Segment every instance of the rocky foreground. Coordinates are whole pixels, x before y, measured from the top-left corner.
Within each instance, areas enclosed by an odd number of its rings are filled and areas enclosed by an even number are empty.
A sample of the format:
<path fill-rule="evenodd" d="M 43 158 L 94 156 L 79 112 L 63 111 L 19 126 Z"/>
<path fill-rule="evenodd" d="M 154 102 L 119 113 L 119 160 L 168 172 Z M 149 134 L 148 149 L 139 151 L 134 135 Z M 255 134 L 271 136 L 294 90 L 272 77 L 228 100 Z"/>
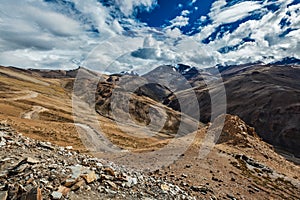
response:
<path fill-rule="evenodd" d="M 72 151 L 72 147 L 61 147 L 55 146 L 50 143 L 41 142 L 28 138 L 16 133 L 8 126 L 1 122 L 0 127 L 0 200 L 15 200 L 20 199 L 24 200 L 43 199 L 194 199 L 176 185 L 145 174 L 118 166 L 110 162 Z"/>
<path fill-rule="evenodd" d="M 74 151 L 71 146 L 63 147 L 56 146 L 48 142 L 43 142 L 25 137 L 15 131 L 4 122 L 0 123 L 0 200 L 15 200 L 66 199 L 140 199 L 213 199 L 298 199 L 300 193 L 298 180 L 299 168 L 276 154 L 271 147 L 260 140 L 254 130 L 237 117 L 228 115 L 221 135 L 215 147 L 203 161 L 197 157 L 199 151 L 198 147 L 207 127 L 202 128 L 199 132 L 195 141 L 180 159 L 169 166 L 156 171 L 147 173 L 117 165 L 111 162 Z"/>

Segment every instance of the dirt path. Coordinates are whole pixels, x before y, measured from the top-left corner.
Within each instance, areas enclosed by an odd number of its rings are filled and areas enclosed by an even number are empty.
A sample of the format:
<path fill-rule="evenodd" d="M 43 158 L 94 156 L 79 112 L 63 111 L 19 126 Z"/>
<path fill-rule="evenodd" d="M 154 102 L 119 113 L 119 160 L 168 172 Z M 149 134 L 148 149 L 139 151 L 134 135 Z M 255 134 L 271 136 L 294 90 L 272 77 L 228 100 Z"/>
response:
<path fill-rule="evenodd" d="M 37 92 L 31 91 L 27 90 L 29 91 L 21 91 L 9 92 L 12 94 L 23 94 L 20 96 L 11 98 L 7 98 L 4 100 L 8 101 L 12 101 L 23 100 L 30 99 L 38 97 L 39 94 Z M 33 106 L 31 111 L 24 113 L 21 117 L 25 119 L 33 119 L 35 115 L 36 115 L 40 113 L 49 110 L 41 106 Z"/>
<path fill-rule="evenodd" d="M 15 101 L 16 100 L 23 100 L 32 98 L 36 98 L 38 95 L 38 93 L 37 92 L 29 91 L 28 92 L 26 95 L 19 97 L 13 98 L 11 99 Z"/>
<path fill-rule="evenodd" d="M 5 98 L 2 100 L 8 101 L 12 101 L 23 100 L 30 99 L 38 97 L 39 94 L 36 92 L 28 90 L 24 90 L 26 91 L 13 91 L 8 93 L 13 94 L 20 95 L 18 94 L 22 94 L 20 96 L 9 98 Z M 31 110 L 31 111 L 25 113 L 21 115 L 21 118 L 28 119 L 33 119 L 35 115 L 36 115 L 47 110 L 47 109 L 41 106 L 33 106 Z"/>
<path fill-rule="evenodd" d="M 81 138 L 84 143 L 88 149 L 92 152 L 100 152 L 98 151 L 105 152 L 117 152 L 121 151 L 121 149 L 113 144 L 113 143 L 104 136 L 104 134 L 98 131 L 93 127 L 92 126 L 87 124 L 75 123 L 75 124 L 77 127 L 77 131 L 79 131 L 80 135 Z"/>
<path fill-rule="evenodd" d="M 36 115 L 40 113 L 49 110 L 41 106 L 33 106 L 32 110 L 28 112 L 23 114 L 22 117 L 22 118 L 27 119 L 33 119 L 34 117 L 34 115 Z"/>
<path fill-rule="evenodd" d="M 36 98 L 38 95 L 38 93 L 33 91 L 25 90 L 26 91 L 22 91 L 8 92 L 3 93 L 6 94 L 22 94 L 21 96 L 10 98 L 3 98 L 0 100 L 10 101 L 25 100 L 25 99 Z"/>

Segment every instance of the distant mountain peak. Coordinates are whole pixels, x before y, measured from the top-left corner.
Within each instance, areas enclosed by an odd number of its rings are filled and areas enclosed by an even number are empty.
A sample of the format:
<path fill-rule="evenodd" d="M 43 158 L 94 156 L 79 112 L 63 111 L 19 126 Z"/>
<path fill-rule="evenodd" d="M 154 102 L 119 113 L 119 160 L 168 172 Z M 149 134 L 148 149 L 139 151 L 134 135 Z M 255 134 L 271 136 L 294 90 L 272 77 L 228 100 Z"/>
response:
<path fill-rule="evenodd" d="M 269 64 L 276 65 L 300 65 L 300 59 L 293 57 L 286 57 L 282 59 L 283 60 L 276 61 L 272 63 Z"/>
<path fill-rule="evenodd" d="M 133 71 L 122 71 L 121 70 L 120 75 L 126 75 L 139 76 L 139 74 L 137 72 Z"/>

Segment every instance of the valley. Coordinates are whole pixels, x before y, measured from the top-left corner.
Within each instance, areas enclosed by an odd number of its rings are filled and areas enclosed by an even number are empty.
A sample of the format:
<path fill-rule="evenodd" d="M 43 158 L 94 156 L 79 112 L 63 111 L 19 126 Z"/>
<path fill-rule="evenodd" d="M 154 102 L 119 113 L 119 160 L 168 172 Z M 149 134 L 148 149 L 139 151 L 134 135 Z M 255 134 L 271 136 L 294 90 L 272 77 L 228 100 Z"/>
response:
<path fill-rule="evenodd" d="M 170 82 L 180 81 L 181 88 L 176 88 L 176 83 L 164 88 L 161 82 L 157 84 L 143 84 L 147 78 L 147 74 L 139 78 L 128 75 L 103 75 L 81 68 L 66 72 L 61 71 L 25 70 L 8 67 L 0 67 L 0 122 L 26 137 L 66 148 L 71 148 L 74 152 L 111 161 L 116 164 L 175 185 L 196 199 L 264 199 L 268 198 L 279 199 L 297 199 L 300 195 L 300 168 L 294 155 L 298 148 L 298 107 L 299 94 L 298 85 L 287 78 L 294 79 L 298 74 L 298 68 L 285 68 L 278 66 L 255 66 L 246 68 L 223 69 L 222 74 L 227 96 L 227 113 L 222 114 L 211 121 L 209 111 L 211 110 L 209 90 L 218 91 L 219 86 L 214 81 L 212 71 L 205 72 L 197 71 L 188 74 L 186 81 L 191 87 L 185 87 L 180 76 Z M 124 189 L 121 185 L 116 188 L 109 186 L 116 194 L 108 193 L 112 199 L 118 199 Z M 170 70 L 175 71 L 170 66 L 160 67 L 160 80 L 164 80 L 164 74 L 170 74 Z M 200 115 L 194 114 L 196 104 L 191 104 L 192 94 L 196 94 Z M 83 189 L 72 193 L 65 194 L 64 198 L 73 195 L 72 199 L 80 199 Z M 85 185 L 93 188 L 99 187 L 99 180 Z M 52 189 L 41 190 L 44 196 L 51 195 Z M 134 83 L 134 90 L 126 90 L 127 83 Z M 98 195 L 102 193 L 93 189 L 87 195 Z M 0 159 L 4 160 L 8 156 L 1 150 Z M 116 96 L 121 94 L 124 101 L 115 101 Z M 26 156 L 16 148 L 15 155 Z M 148 73 L 148 78 L 153 78 L 156 71 Z M 77 78 L 81 69 L 86 76 Z M 163 185 L 161 191 L 170 191 L 167 186 Z M 73 91 L 79 86 L 84 90 Z M 275 124 L 283 124 L 282 129 Z M 39 157 L 37 151 L 32 156 Z M 278 73 L 286 77 L 281 79 Z M 2 148 L 11 148 L 5 144 Z M 205 80 L 212 80 L 208 85 Z M 285 158 L 277 153 L 280 151 Z M 94 79 L 97 84 L 93 87 Z M 294 162 L 287 161 L 286 157 Z"/>

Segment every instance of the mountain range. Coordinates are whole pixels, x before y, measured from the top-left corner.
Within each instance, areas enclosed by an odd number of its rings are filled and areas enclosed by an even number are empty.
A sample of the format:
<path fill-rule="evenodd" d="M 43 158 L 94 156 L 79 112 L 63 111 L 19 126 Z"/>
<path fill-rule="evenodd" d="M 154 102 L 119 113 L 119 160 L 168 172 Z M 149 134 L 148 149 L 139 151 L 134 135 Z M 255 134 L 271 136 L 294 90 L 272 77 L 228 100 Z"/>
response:
<path fill-rule="evenodd" d="M 271 197 L 275 199 L 297 199 L 300 193 L 299 176 L 299 111 L 300 86 L 297 82 L 300 76 L 300 65 L 276 63 L 270 64 L 256 63 L 234 66 L 219 66 L 211 68 L 199 69 L 183 64 L 159 66 L 153 70 L 140 76 L 134 73 L 104 74 L 81 67 L 73 70 L 50 70 L 22 69 L 14 67 L 0 67 L 0 123 L 9 126 L 13 130 L 38 141 L 42 141 L 74 149 L 78 154 L 92 154 L 96 156 L 147 174 L 170 182 L 196 198 L 263 199 Z M 0 136 L 0 148 L 13 148 L 13 156 L 27 156 L 15 146 L 9 146 L 10 136 Z M 94 188 L 102 181 L 85 184 L 93 188 L 88 195 L 102 194 Z M 57 188 L 41 190 L 44 196 L 48 196 Z M 0 154 L 5 167 L 10 165 L 4 155 Z M 122 187 L 106 186 L 115 191 L 123 191 Z M 208 147 L 211 135 L 215 146 Z M 44 184 L 42 177 L 36 178 L 36 182 Z M 83 189 L 73 195 L 82 196 Z M 23 146 L 22 142 L 10 143 Z M 161 186 L 161 190 L 168 190 L 166 186 Z M 13 176 L 9 174 L 9 181 L 12 182 Z M 205 155 L 205 148 L 210 148 Z M 8 187 L 1 187 L 0 192 Z M 28 149 L 25 143 L 23 148 Z M 154 194 L 149 195 L 156 199 Z M 0 181 L 6 180 L 0 177 Z"/>
<path fill-rule="evenodd" d="M 300 140 L 298 122 L 300 121 L 299 114 L 300 86 L 296 81 L 300 76 L 300 70 L 299 65 L 291 65 L 292 61 L 299 62 L 294 59 L 285 59 L 281 62 L 267 65 L 261 64 L 251 64 L 236 66 L 219 67 L 218 70 L 211 68 L 201 70 L 181 64 L 174 66 L 161 66 L 142 76 L 152 83 L 141 87 L 135 92 L 141 96 L 145 96 L 160 102 L 176 111 L 181 111 L 181 106 L 188 110 L 187 114 L 192 115 L 194 107 L 191 107 L 191 100 L 192 94 L 188 85 L 191 85 L 197 97 L 200 111 L 200 122 L 207 123 L 211 121 L 211 97 L 210 90 L 219 89 L 223 83 L 226 91 L 226 109 L 227 113 L 240 116 L 248 124 L 254 127 L 259 135 L 267 142 L 275 146 L 280 152 L 285 151 L 292 153 L 295 157 L 300 157 L 300 153 L 299 144 Z M 223 82 L 214 84 L 214 78 L 216 71 L 220 71 Z M 166 80 L 175 84 L 170 84 L 168 88 L 162 86 L 161 83 L 153 84 L 156 82 L 161 82 L 161 80 Z M 174 74 L 179 73 L 182 77 L 177 78 Z M 183 99 L 181 105 L 178 101 L 178 98 Z M 209 88 L 206 82 L 211 82 Z M 100 83 L 100 97 L 102 88 Z M 103 105 L 101 101 L 96 105 Z M 169 79 L 175 77 L 175 81 Z"/>

